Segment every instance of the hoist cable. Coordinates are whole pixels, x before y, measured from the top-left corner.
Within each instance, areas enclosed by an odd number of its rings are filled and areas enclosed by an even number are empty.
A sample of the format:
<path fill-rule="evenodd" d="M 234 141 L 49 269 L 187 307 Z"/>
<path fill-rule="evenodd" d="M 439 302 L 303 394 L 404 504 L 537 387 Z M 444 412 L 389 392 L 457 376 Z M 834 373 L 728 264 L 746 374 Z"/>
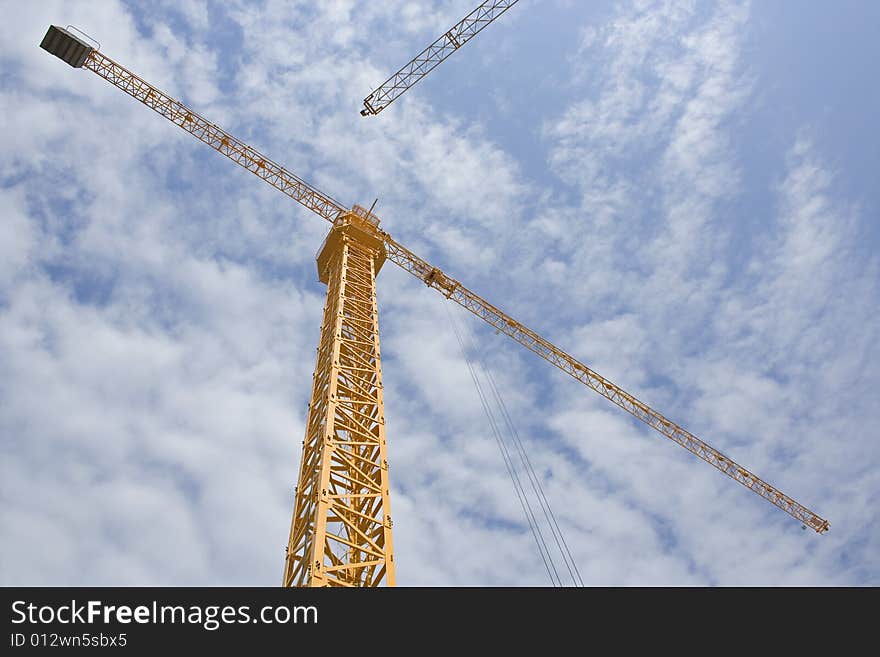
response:
<path fill-rule="evenodd" d="M 478 356 L 477 361 L 489 382 L 493 394 L 501 410 L 502 416 L 506 423 L 534 491 L 538 499 L 557 546 L 575 586 L 585 586 L 569 548 L 538 476 L 516 428 L 498 388 L 493 373 L 483 358 Z M 472 334 L 469 339 L 474 343 Z"/>
<path fill-rule="evenodd" d="M 553 586 L 561 586 L 561 579 L 554 563 L 550 552 L 516 469 L 508 448 L 502 437 L 499 429 L 490 408 L 489 403 L 467 351 L 456 321 L 446 305 L 446 311 L 470 374 L 476 388 L 479 398 L 504 461 L 505 467 L 512 482 L 517 496 L 541 557 Z"/>

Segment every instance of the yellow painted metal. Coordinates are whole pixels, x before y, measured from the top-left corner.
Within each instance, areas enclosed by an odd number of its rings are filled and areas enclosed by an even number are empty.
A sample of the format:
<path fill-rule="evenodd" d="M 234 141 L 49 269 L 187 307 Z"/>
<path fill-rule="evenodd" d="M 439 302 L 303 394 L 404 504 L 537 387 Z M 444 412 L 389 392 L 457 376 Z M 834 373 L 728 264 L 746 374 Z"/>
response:
<path fill-rule="evenodd" d="M 783 493 L 666 417 L 520 323 L 437 268 L 432 266 L 395 241 L 387 234 L 383 233 L 388 259 L 440 292 L 498 330 L 546 360 L 684 448 L 820 534 L 830 529 L 829 522 Z"/>
<path fill-rule="evenodd" d="M 318 257 L 320 279 L 328 285 L 327 299 L 284 576 L 284 585 L 329 585 L 352 586 L 394 585 L 394 575 L 379 344 L 374 279 L 386 258 L 690 452 L 820 534 L 828 530 L 830 523 L 602 376 L 402 246 L 378 227 L 378 220 L 358 205 L 350 210 L 96 50 L 90 52 L 83 65 L 334 225 Z"/>
<path fill-rule="evenodd" d="M 206 119 L 188 107 L 96 50 L 92 50 L 82 66 L 89 69 L 216 150 L 325 219 L 332 222 L 341 214 L 347 211 L 343 205 L 318 190 L 291 172 Z"/>
<path fill-rule="evenodd" d="M 317 257 L 319 277 L 328 287 L 313 383 L 283 580 L 284 586 L 374 586 L 395 584 L 386 446 L 384 408 L 375 277 L 385 258 L 384 247 L 376 223 L 357 205 L 353 211 L 338 217 Z"/>

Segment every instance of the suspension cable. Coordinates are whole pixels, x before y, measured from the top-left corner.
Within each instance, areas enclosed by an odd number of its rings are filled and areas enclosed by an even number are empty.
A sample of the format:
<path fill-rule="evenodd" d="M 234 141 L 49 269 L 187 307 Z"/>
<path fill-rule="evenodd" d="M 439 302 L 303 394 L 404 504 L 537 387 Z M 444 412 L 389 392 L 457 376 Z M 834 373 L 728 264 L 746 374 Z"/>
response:
<path fill-rule="evenodd" d="M 583 582 L 572 554 L 545 493 L 540 479 L 535 471 L 530 457 L 516 428 L 495 380 L 493 372 L 477 347 L 476 340 L 472 332 L 465 322 L 465 334 L 470 343 L 472 351 L 477 354 L 476 360 L 488 381 L 494 397 L 512 438 L 535 494 L 538 500 L 564 563 L 575 586 L 584 586 Z"/>
<path fill-rule="evenodd" d="M 472 379 L 477 390 L 479 398 L 504 461 L 505 467 L 512 482 L 517 496 L 550 580 L 553 586 L 561 586 L 561 580 L 542 532 L 515 467 L 507 446 L 502 437 L 490 407 L 471 360 L 467 353 L 464 341 L 460 333 L 456 322 L 448 306 L 444 304 L 450 322 Z"/>

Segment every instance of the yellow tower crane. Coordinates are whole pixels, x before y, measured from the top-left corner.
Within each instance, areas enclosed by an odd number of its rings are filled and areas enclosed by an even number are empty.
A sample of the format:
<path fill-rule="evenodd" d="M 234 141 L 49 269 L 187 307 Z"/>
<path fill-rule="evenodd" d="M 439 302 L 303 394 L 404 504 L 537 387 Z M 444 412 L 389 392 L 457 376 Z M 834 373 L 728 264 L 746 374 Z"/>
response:
<path fill-rule="evenodd" d="M 374 586 L 395 584 L 381 361 L 375 280 L 387 259 L 645 423 L 820 534 L 830 529 L 827 521 L 676 424 L 408 250 L 379 227 L 379 219 L 359 205 L 349 209 L 128 70 L 63 28 L 51 25 L 40 46 L 76 68 L 87 68 L 333 224 L 317 258 L 319 279 L 328 286 L 283 579 L 283 586 Z"/>

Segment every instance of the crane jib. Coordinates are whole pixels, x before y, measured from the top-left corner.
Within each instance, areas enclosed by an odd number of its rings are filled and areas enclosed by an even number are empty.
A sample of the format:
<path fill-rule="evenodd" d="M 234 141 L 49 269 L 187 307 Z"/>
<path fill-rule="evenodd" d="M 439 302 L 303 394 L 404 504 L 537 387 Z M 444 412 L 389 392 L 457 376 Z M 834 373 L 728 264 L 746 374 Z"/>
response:
<path fill-rule="evenodd" d="M 388 259 L 459 305 L 601 395 L 646 424 L 743 485 L 820 534 L 830 529 L 829 522 L 795 501 L 651 408 L 506 314 L 439 270 L 413 254 L 386 234 L 385 239 Z"/>
<path fill-rule="evenodd" d="M 378 228 L 370 213 L 355 206 L 352 211 L 292 173 L 107 57 L 66 30 L 51 25 L 40 46 L 75 68 L 84 67 L 94 72 L 252 173 L 331 223 L 353 214 L 374 222 L 375 233 L 384 242 L 385 256 L 403 269 L 552 364 L 793 517 L 821 534 L 829 529 L 830 523 L 733 461 L 523 325 L 411 252 Z M 497 9 L 514 2 L 490 3 Z M 486 14 L 480 17 L 485 25 L 491 16 Z"/>
<path fill-rule="evenodd" d="M 376 115 L 417 83 L 441 63 L 514 5 L 519 0 L 486 0 L 434 41 L 400 69 L 370 93 L 363 101 L 364 109 L 359 113 L 363 116 Z"/>
<path fill-rule="evenodd" d="M 50 26 L 41 43 L 41 47 L 73 67 L 89 69 L 238 164 L 253 173 L 331 223 L 346 210 L 342 204 L 323 193 L 256 150 L 236 138 L 175 99 L 128 70 L 66 30 L 57 26 Z"/>

